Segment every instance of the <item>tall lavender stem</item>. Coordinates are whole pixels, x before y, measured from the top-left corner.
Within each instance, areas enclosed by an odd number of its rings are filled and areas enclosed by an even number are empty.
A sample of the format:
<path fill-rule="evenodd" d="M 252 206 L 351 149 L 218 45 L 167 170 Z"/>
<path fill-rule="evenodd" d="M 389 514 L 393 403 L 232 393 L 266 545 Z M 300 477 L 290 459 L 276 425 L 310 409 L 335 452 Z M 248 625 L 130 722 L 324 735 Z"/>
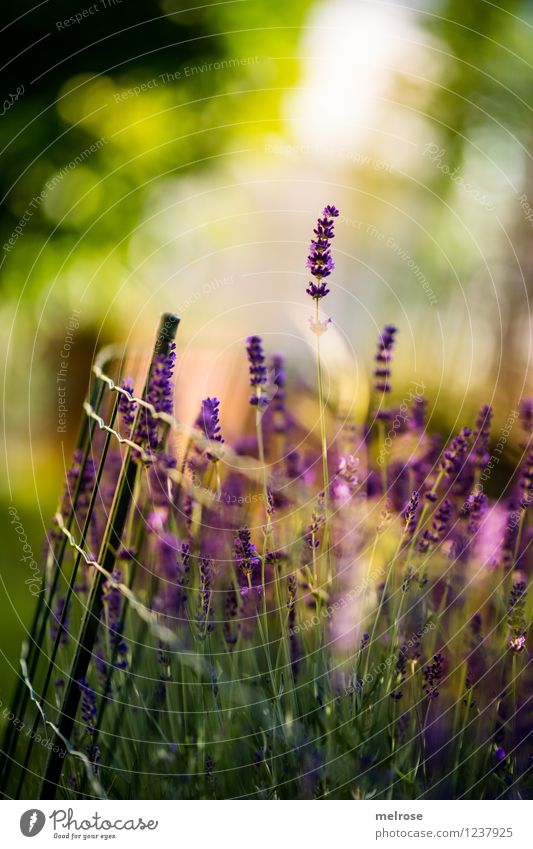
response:
<path fill-rule="evenodd" d="M 319 301 L 330 292 L 324 279 L 330 276 L 335 267 L 331 255 L 331 241 L 334 237 L 334 219 L 339 216 L 339 211 L 333 205 L 328 205 L 323 209 L 322 217 L 318 219 L 314 234 L 315 238 L 311 240 L 309 254 L 307 260 L 307 267 L 317 282 L 311 281 L 306 291 L 315 300 L 315 314 L 312 328 L 316 336 L 316 359 L 322 463 L 325 520 L 324 539 L 324 550 L 327 566 L 327 580 L 331 579 L 330 558 L 330 533 L 328 512 L 329 500 L 329 482 L 327 440 L 320 342 L 320 337 L 327 328 L 328 322 L 320 323 L 319 314 Z"/>

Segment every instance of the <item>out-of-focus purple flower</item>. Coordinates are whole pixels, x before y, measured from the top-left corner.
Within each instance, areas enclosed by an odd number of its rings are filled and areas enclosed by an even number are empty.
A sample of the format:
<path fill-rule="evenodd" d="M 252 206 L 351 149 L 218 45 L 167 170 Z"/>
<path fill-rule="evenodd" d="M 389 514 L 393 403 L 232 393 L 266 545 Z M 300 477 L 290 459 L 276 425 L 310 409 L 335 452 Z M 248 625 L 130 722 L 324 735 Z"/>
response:
<path fill-rule="evenodd" d="M 508 610 L 508 624 L 510 632 L 508 643 L 509 647 L 513 652 L 520 653 L 524 650 L 526 641 L 527 625 L 525 611 L 526 597 L 527 589 L 525 581 L 519 580 L 514 582 L 510 594 Z"/>
<path fill-rule="evenodd" d="M 276 433 L 284 433 L 288 430 L 289 420 L 285 404 L 286 398 L 286 375 L 283 355 L 275 354 L 272 358 L 272 364 L 271 368 L 272 374 L 272 380 L 275 390 L 271 403 L 271 407 L 273 419 L 273 426 Z"/>
<path fill-rule="evenodd" d="M 262 339 L 258 336 L 254 335 L 247 338 L 247 354 L 249 363 L 250 385 L 254 391 L 250 397 L 250 404 L 261 409 L 266 407 L 269 402 L 266 394 L 267 380 L 267 369 L 265 363 L 265 357 L 262 344 Z"/>
<path fill-rule="evenodd" d="M 391 698 L 397 701 L 403 698 L 403 692 L 401 688 L 405 681 L 407 673 L 407 650 L 405 646 L 401 646 L 399 650 L 398 656 L 395 667 L 396 677 L 395 687 L 391 694 Z"/>
<path fill-rule="evenodd" d="M 73 456 L 71 465 L 67 472 L 65 487 L 59 507 L 59 511 L 65 522 L 73 506 L 77 486 L 78 490 L 75 506 L 75 526 L 80 532 L 84 524 L 96 479 L 96 466 L 95 459 L 90 455 L 86 458 L 85 466 L 82 473 L 83 457 L 82 449 L 76 449 Z M 58 540 L 63 538 L 63 534 L 58 529 L 57 523 L 54 518 L 50 535 L 50 540 Z M 97 533 L 95 512 L 92 513 L 90 531 L 93 544 Z"/>
<path fill-rule="evenodd" d="M 120 394 L 119 403 L 119 413 L 125 437 L 130 437 L 132 427 L 134 423 L 137 406 L 137 403 L 133 400 L 134 392 L 133 378 L 129 377 L 123 380 L 121 387 L 129 395 Z"/>
<path fill-rule="evenodd" d="M 359 652 L 362 652 L 369 645 L 370 641 L 370 634 L 366 632 L 364 632 L 361 639 L 359 647 Z"/>
<path fill-rule="evenodd" d="M 520 403 L 519 409 L 520 419 L 523 429 L 529 441 L 529 437 L 533 434 L 533 398 L 524 398 Z"/>
<path fill-rule="evenodd" d="M 435 546 L 444 540 L 450 523 L 452 509 L 452 505 L 448 498 L 444 498 L 436 510 L 430 527 L 426 529 L 418 543 L 418 550 L 424 553 L 428 551 L 431 546 Z"/>
<path fill-rule="evenodd" d="M 374 371 L 375 385 L 375 391 L 383 396 L 391 391 L 390 377 L 391 375 L 390 366 L 397 329 L 394 325 L 386 324 L 378 338 L 377 352 L 375 356 L 376 366 Z"/>
<path fill-rule="evenodd" d="M 319 533 L 325 522 L 326 518 L 324 493 L 322 492 L 318 494 L 315 507 L 312 514 L 311 522 L 305 535 L 305 541 L 310 549 L 317 549 L 320 545 L 320 541 L 318 537 Z"/>
<path fill-rule="evenodd" d="M 201 432 L 205 439 L 221 444 L 225 443 L 221 433 L 221 428 L 219 418 L 219 410 L 220 402 L 217 397 L 208 397 L 202 401 L 200 412 L 195 423 L 195 428 Z M 219 459 L 218 455 L 207 452 L 207 457 L 211 460 L 215 461 Z"/>
<path fill-rule="evenodd" d="M 414 429 L 424 430 L 426 424 L 427 410 L 427 400 L 421 395 L 415 395 L 411 406 L 410 427 Z"/>
<path fill-rule="evenodd" d="M 470 536 L 473 537 L 479 529 L 482 520 L 488 508 L 488 497 L 482 492 L 471 493 L 461 509 L 460 514 L 461 518 L 468 518 L 468 531 Z"/>
<path fill-rule="evenodd" d="M 297 579 L 293 573 L 287 576 L 287 593 L 288 623 L 291 667 L 294 678 L 296 678 L 298 670 L 299 652 L 298 640 L 295 632 L 296 614 Z"/>
<path fill-rule="evenodd" d="M 471 429 L 465 426 L 458 435 L 453 438 L 444 452 L 440 461 L 439 468 L 447 477 L 451 477 L 459 472 L 468 448 L 468 441 L 471 434 Z"/>
<path fill-rule="evenodd" d="M 75 490 L 80 472 L 83 455 L 81 449 L 75 449 L 72 459 L 71 465 L 67 471 L 64 491 L 61 499 L 59 511 L 65 520 L 72 507 Z"/>
<path fill-rule="evenodd" d="M 289 479 L 298 479 L 302 473 L 301 456 L 299 452 L 294 449 L 287 454 L 285 461 L 286 474 Z"/>
<path fill-rule="evenodd" d="M 172 480 L 169 473 L 176 468 L 177 463 L 176 458 L 165 452 L 153 457 L 154 461 L 150 467 L 148 475 L 151 500 L 154 508 L 159 512 L 162 517 L 166 514 L 172 505 Z"/>
<path fill-rule="evenodd" d="M 466 535 L 459 526 L 455 526 L 453 533 L 454 540 L 453 547 L 453 557 L 466 562 L 469 553 L 476 541 L 476 536 L 481 526 L 484 517 L 488 509 L 488 497 L 482 492 L 476 492 L 470 494 L 459 510 L 459 516 L 461 520 L 468 520 Z"/>
<path fill-rule="evenodd" d="M 317 219 L 317 225 L 313 232 L 315 237 L 310 244 L 310 250 L 307 261 L 307 267 L 317 282 L 310 281 L 306 290 L 309 295 L 317 301 L 326 296 L 329 292 L 325 279 L 330 276 L 335 267 L 331 255 L 331 241 L 334 237 L 334 219 L 339 216 L 339 211 L 333 206 L 329 205 L 324 208 L 321 218 Z"/>
<path fill-rule="evenodd" d="M 103 588 L 103 600 L 104 610 L 107 614 L 106 618 L 107 622 L 107 626 L 110 634 L 110 643 L 112 652 L 115 656 L 114 664 L 117 668 L 126 669 L 128 665 L 127 660 L 127 645 L 123 637 L 122 632 L 121 614 L 122 608 L 122 595 L 119 589 L 110 582 L 106 581 Z M 113 580 L 117 583 L 122 583 L 122 574 L 119 568 L 115 568 L 112 574 Z"/>
<path fill-rule="evenodd" d="M 167 580 L 174 580 L 176 576 L 178 551 L 180 550 L 180 546 L 174 534 L 167 532 L 163 532 L 156 538 L 156 562 L 158 574 Z"/>
<path fill-rule="evenodd" d="M 530 451 L 527 456 L 521 470 L 520 479 L 520 487 L 522 494 L 520 505 L 523 510 L 527 510 L 533 501 L 533 451 Z"/>
<path fill-rule="evenodd" d="M 506 571 L 512 569 L 515 559 L 515 552 L 522 509 L 513 496 L 509 502 L 508 509 L 502 543 L 502 564 Z"/>
<path fill-rule="evenodd" d="M 190 544 L 187 542 L 183 542 L 181 545 L 181 554 L 182 558 L 181 571 L 181 582 L 183 587 L 188 586 L 190 577 L 190 556 L 191 558 Z"/>
<path fill-rule="evenodd" d="M 235 623 L 238 611 L 238 597 L 234 587 L 230 586 L 226 591 L 225 604 L 225 609 L 223 629 L 225 641 L 232 651 L 238 640 L 238 627 Z"/>
<path fill-rule="evenodd" d="M 85 726 L 85 730 L 92 734 L 94 731 L 94 721 L 97 714 L 96 695 L 94 690 L 84 677 L 78 680 L 78 686 L 81 693 L 81 715 Z"/>
<path fill-rule="evenodd" d="M 185 596 L 185 586 L 188 581 L 188 574 L 184 574 L 188 570 L 189 548 L 187 544 L 179 543 L 176 537 L 171 532 L 162 532 L 157 538 L 155 544 L 155 552 L 157 572 L 163 579 L 158 593 L 153 602 L 153 609 L 168 617 L 178 617 L 183 607 Z M 182 562 L 180 566 L 178 554 L 182 554 Z"/>
<path fill-rule="evenodd" d="M 493 504 L 487 510 L 487 516 L 486 520 L 482 522 L 476 536 L 476 555 L 482 563 L 490 567 L 495 567 L 501 562 L 502 556 L 502 543 L 507 522 L 507 512 L 500 504 Z"/>
<path fill-rule="evenodd" d="M 213 577 L 213 560 L 201 556 L 199 568 L 200 579 L 199 594 L 199 607 L 197 617 L 200 637 L 204 637 L 214 629 L 214 625 L 212 621 L 212 610 L 211 603 L 212 599 Z"/>
<path fill-rule="evenodd" d="M 350 454 L 340 457 L 334 478 L 331 484 L 331 491 L 333 499 L 339 503 L 344 504 L 352 498 L 356 490 L 359 483 L 359 459 Z"/>
<path fill-rule="evenodd" d="M 473 436 L 473 442 L 471 454 L 472 460 L 476 468 L 483 469 L 490 459 L 489 447 L 490 431 L 493 415 L 493 411 L 491 405 L 483 405 L 480 410 L 475 425 Z"/>

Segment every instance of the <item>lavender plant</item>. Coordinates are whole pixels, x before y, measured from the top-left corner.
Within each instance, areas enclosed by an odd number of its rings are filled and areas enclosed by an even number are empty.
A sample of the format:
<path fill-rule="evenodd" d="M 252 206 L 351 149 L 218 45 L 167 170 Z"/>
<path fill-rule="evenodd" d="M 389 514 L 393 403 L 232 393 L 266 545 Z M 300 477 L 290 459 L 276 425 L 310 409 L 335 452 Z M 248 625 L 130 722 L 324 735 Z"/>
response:
<path fill-rule="evenodd" d="M 330 322 L 319 319 L 319 302 L 328 295 L 335 207 L 326 205 L 315 229 L 307 264 L 313 278 L 306 290 L 316 303 L 311 325 L 316 335 L 319 436 L 303 434 L 292 389 L 281 355 L 269 357 L 259 336 L 249 336 L 242 360 L 243 382 L 248 366 L 255 420 L 250 462 L 242 462 L 242 447 L 224 441 L 224 406 L 215 396 L 204 399 L 193 426 L 175 419 L 173 409 L 176 317 L 164 316 L 146 383 L 140 391 L 115 363 L 96 363 L 79 443 L 47 544 L 45 571 L 46 589 L 21 658 L 21 676 L 12 711 L 33 734 L 24 735 L 7 728 L 1 790 L 8 796 L 79 798 L 104 795 L 120 798 L 529 798 L 533 797 L 530 651 L 532 461 L 529 452 L 532 402 L 523 402 L 524 457 L 501 498 L 489 497 L 492 408 L 484 404 L 471 429 L 465 425 L 442 449 L 439 436 L 428 431 L 425 401 L 417 396 L 380 475 L 376 457 L 382 456 L 380 426 L 396 413 L 390 370 L 396 327 L 388 324 L 380 336 L 374 374 L 376 393 L 365 420 L 337 426 L 336 412 L 323 398 L 320 338 Z M 172 431 L 184 436 L 173 454 Z"/>

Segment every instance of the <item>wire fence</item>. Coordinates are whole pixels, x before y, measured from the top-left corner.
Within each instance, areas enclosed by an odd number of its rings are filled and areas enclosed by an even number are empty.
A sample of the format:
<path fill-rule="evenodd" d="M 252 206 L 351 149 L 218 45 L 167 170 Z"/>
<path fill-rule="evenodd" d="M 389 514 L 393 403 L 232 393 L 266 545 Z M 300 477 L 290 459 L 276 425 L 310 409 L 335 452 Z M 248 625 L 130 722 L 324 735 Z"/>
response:
<path fill-rule="evenodd" d="M 75 452 L 79 459 L 79 467 L 72 489 L 68 491 L 68 510 L 58 510 L 54 518 L 55 526 L 45 565 L 45 591 L 39 595 L 27 639 L 23 646 L 19 673 L 3 748 L 4 755 L 0 783 L 2 794 L 24 799 L 30 782 L 34 798 L 36 780 L 40 783 L 39 798 L 55 798 L 67 758 L 77 758 L 83 765 L 89 795 L 103 796 L 103 791 L 90 758 L 72 742 L 72 733 L 82 698 L 80 683 L 84 681 L 91 661 L 95 659 L 95 645 L 102 617 L 104 585 L 121 593 L 123 619 L 129 607 L 160 643 L 173 647 L 176 641 L 175 634 L 163 624 L 159 615 L 137 597 L 133 587 L 135 572 L 132 568 L 128 583 L 115 579 L 114 572 L 123 540 L 126 522 L 135 506 L 134 494 L 142 465 L 152 459 L 140 443 L 122 435 L 115 426 L 121 396 L 136 406 L 136 414 L 131 434 L 135 436 L 142 414 L 149 415 L 162 426 L 161 443 L 165 442 L 168 429 L 186 431 L 190 437 L 201 440 L 199 434 L 181 424 L 168 413 L 158 411 L 146 398 L 150 375 L 157 357 L 168 354 L 180 321 L 174 314 L 163 314 L 142 394 L 138 397 L 121 387 L 120 363 L 115 380 L 103 369 L 113 358 L 113 349 L 105 350 L 95 363 Z M 87 542 L 98 501 L 102 497 L 101 488 L 112 441 L 124 448 L 120 469 L 97 556 L 89 550 Z M 79 599 L 76 592 L 83 566 L 86 570 L 89 584 L 76 636 L 69 630 L 75 647 L 59 704 L 55 709 L 50 692 L 57 669 L 58 654 Z M 99 728 L 105 708 L 117 657 L 108 666 L 106 684 L 92 724 Z M 93 484 L 85 508 L 83 486 L 88 468 L 97 459 Z M 169 470 L 170 476 L 184 488 L 192 486 L 186 476 L 176 470 Z M 57 607 L 60 589 L 66 587 L 58 616 Z M 49 647 L 46 635 L 52 632 L 55 636 Z M 48 752 L 43 771 L 42 748 Z M 196 491 L 195 498 L 206 500 L 206 495 Z M 93 734 L 92 748 L 97 749 Z M 103 443 L 97 439 L 103 433 Z"/>

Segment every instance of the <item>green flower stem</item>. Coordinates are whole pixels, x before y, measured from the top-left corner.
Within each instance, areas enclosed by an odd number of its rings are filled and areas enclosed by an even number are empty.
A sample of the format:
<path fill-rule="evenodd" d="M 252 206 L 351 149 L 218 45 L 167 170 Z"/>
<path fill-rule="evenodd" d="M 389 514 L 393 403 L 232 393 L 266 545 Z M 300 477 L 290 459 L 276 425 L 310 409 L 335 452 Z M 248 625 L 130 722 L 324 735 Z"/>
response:
<path fill-rule="evenodd" d="M 325 517 L 323 541 L 324 556 L 326 561 L 326 579 L 328 584 L 332 581 L 331 558 L 331 535 L 329 511 L 329 483 L 327 437 L 325 412 L 322 369 L 321 356 L 320 333 L 316 332 L 316 357 L 317 379 L 319 410 L 323 478 L 324 506 L 324 513 Z M 315 318 L 318 331 L 319 317 L 319 306 L 318 299 L 315 299 Z"/>

